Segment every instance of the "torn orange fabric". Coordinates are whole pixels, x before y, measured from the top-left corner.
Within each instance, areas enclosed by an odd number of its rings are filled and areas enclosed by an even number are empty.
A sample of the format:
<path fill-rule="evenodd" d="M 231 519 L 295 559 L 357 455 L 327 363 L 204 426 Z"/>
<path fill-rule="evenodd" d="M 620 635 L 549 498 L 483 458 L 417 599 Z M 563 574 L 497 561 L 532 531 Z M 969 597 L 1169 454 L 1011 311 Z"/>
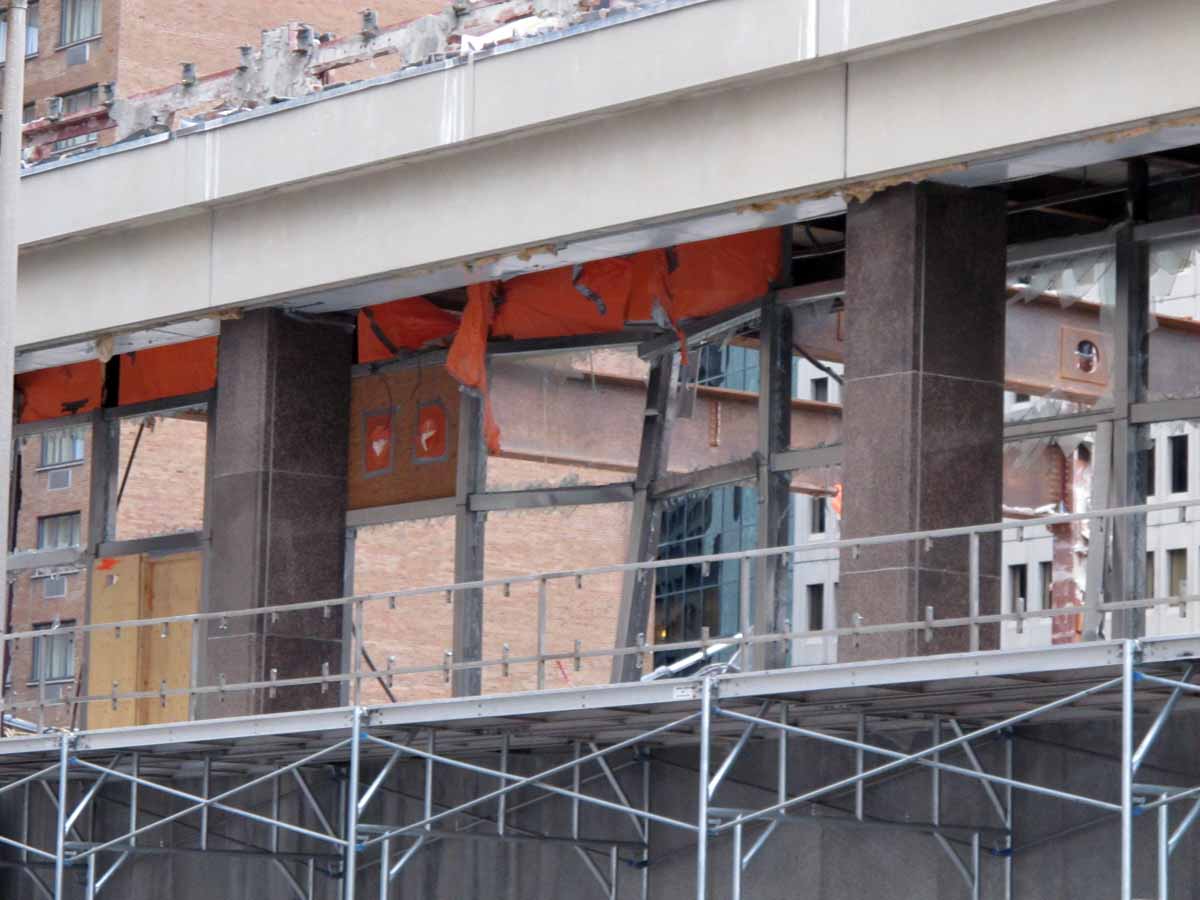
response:
<path fill-rule="evenodd" d="M 489 453 L 496 454 L 500 452 L 500 432 L 493 415 L 487 379 L 487 345 L 495 314 L 495 302 L 498 286 L 496 281 L 467 286 L 468 301 L 457 333 L 448 353 L 446 367 L 449 374 L 463 386 L 478 392 L 483 402 L 484 434 Z"/>
<path fill-rule="evenodd" d="M 412 297 L 364 308 L 358 314 L 357 332 L 358 340 L 358 362 L 363 363 L 392 358 L 401 350 L 417 350 L 448 340 L 458 328 L 459 318 L 438 307 L 424 297 Z"/>
<path fill-rule="evenodd" d="M 121 354 L 118 404 L 125 405 L 207 391 L 215 387 L 217 374 L 217 337 L 211 337 L 198 340 Z"/>
<path fill-rule="evenodd" d="M 15 379 L 15 389 L 21 394 L 17 399 L 20 422 L 35 422 L 94 410 L 100 407 L 104 378 L 104 369 L 99 361 L 89 361 L 18 374 Z"/>
<path fill-rule="evenodd" d="M 685 319 L 707 316 L 767 294 L 778 277 L 781 258 L 779 230 L 772 228 L 680 245 L 666 250 L 649 251 L 635 255 L 634 287 L 629 310 L 629 319 L 637 321 L 660 320 L 663 313 L 674 323 Z M 655 305 L 661 310 L 656 318 Z"/>
<path fill-rule="evenodd" d="M 608 258 L 572 267 L 567 267 L 519 276 L 505 283 L 503 298 L 496 313 L 493 334 L 525 339 L 621 331 L 626 321 L 634 268 L 631 260 L 624 258 Z"/>

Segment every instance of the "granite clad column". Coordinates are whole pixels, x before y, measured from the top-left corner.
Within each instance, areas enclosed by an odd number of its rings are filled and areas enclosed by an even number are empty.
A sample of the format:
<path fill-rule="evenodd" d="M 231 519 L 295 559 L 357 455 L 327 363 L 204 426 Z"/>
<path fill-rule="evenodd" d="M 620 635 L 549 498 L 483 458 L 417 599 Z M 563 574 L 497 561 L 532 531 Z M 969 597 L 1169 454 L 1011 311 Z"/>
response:
<path fill-rule="evenodd" d="M 336 327 L 299 321 L 274 310 L 258 310 L 222 324 L 219 348 L 216 430 L 210 490 L 212 540 L 205 601 L 210 612 L 340 597 L 343 591 L 352 336 Z M 202 669 L 203 682 L 266 680 L 274 667 L 280 679 L 319 675 L 324 661 L 335 674 L 343 667 L 342 616 L 336 608 L 326 619 L 319 610 L 280 615 L 274 624 L 268 618 L 228 620 L 225 628 L 209 625 Z M 338 705 L 341 687 L 335 683 L 322 693 L 319 685 L 280 689 L 273 700 L 264 692 L 207 697 L 199 715 L 214 717 Z"/>
<path fill-rule="evenodd" d="M 846 382 L 844 392 L 844 538 L 889 534 L 998 521 L 1001 517 L 1006 247 L 1005 205 L 1001 195 L 928 183 L 891 188 L 849 208 L 847 218 L 846 295 Z M 849 626 L 857 612 L 867 625 L 921 620 L 928 605 L 937 619 L 968 614 L 968 542 L 963 538 L 922 545 L 894 545 L 841 553 L 839 624 Z M 968 650 L 968 631 L 963 629 L 938 629 L 928 644 L 919 632 L 841 639 L 840 660 L 886 658 Z M 998 609 L 1000 541 L 988 536 L 981 545 L 981 612 Z M 981 649 L 995 648 L 999 631 L 993 626 L 982 629 Z"/>

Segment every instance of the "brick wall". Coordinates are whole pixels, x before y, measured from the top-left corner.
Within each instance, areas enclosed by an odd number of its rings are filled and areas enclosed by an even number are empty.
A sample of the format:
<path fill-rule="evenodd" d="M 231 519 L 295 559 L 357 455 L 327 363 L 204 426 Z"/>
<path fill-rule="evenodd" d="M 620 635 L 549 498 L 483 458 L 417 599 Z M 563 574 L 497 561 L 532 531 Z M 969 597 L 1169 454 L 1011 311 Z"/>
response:
<path fill-rule="evenodd" d="M 447 0 L 254 0 L 204 0 L 122 0 L 122 50 L 119 66 L 119 89 L 124 97 L 171 84 L 179 79 L 181 62 L 194 62 L 200 75 L 221 71 L 237 66 L 239 45 L 258 46 L 261 30 L 299 20 L 322 32 L 347 35 L 360 29 L 360 10 L 366 7 L 377 9 L 381 26 L 389 26 L 439 10 L 448 5 Z"/>

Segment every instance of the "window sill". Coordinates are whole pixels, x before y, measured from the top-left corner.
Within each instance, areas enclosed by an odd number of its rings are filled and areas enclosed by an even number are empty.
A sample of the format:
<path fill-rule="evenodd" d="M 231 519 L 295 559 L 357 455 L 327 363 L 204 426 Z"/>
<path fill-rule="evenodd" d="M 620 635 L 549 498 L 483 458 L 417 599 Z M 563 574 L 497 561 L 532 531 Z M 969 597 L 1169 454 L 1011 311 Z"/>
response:
<path fill-rule="evenodd" d="M 82 466 L 87 461 L 84 459 L 80 459 L 59 463 L 40 465 L 36 467 L 36 472 L 45 472 Z"/>
<path fill-rule="evenodd" d="M 48 686 L 64 685 L 73 683 L 75 679 L 73 675 L 68 677 L 47 679 L 43 681 L 30 681 L 25 684 L 30 688 L 36 688 L 41 684 Z"/>
<path fill-rule="evenodd" d="M 64 51 L 76 46 L 101 40 L 103 36 L 102 32 L 97 34 L 83 38 L 67 43 L 60 44 L 55 47 L 55 52 Z"/>
<path fill-rule="evenodd" d="M 38 49 L 34 51 L 26 54 L 25 59 L 27 61 L 35 59 L 39 56 L 40 52 Z M 6 64 L 6 60 L 0 60 L 0 70 L 2 70 Z"/>

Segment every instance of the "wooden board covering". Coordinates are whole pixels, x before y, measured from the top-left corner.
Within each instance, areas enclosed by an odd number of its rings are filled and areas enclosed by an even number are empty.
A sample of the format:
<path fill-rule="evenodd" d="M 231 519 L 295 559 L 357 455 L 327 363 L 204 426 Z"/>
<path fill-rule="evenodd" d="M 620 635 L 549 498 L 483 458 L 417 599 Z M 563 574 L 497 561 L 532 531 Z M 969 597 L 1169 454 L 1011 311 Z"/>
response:
<path fill-rule="evenodd" d="M 143 570 L 143 617 L 175 616 L 198 612 L 200 607 L 200 596 L 202 561 L 200 553 L 188 553 L 162 558 L 146 560 Z M 138 690 L 157 691 L 164 680 L 168 688 L 186 688 L 191 685 L 193 627 L 192 623 L 173 623 L 164 637 L 160 628 L 142 629 L 140 674 L 142 683 Z M 169 696 L 164 703 L 158 699 L 138 700 L 138 725 L 188 720 L 189 716 L 189 698 L 185 695 Z"/>
<path fill-rule="evenodd" d="M 355 378 L 352 387 L 348 503 L 350 510 L 449 497 L 455 495 L 459 398 L 459 387 L 442 367 L 425 367 Z"/>
<path fill-rule="evenodd" d="M 97 624 L 139 618 L 141 603 L 141 556 L 99 559 L 93 567 L 92 580 L 91 623 Z M 138 634 L 122 629 L 119 638 L 113 629 L 88 633 L 88 695 L 103 695 L 112 693 L 114 681 L 120 693 L 132 692 L 138 688 Z M 86 726 L 91 729 L 137 725 L 134 701 L 119 701 L 114 709 L 112 703 L 90 703 L 87 710 Z"/>

